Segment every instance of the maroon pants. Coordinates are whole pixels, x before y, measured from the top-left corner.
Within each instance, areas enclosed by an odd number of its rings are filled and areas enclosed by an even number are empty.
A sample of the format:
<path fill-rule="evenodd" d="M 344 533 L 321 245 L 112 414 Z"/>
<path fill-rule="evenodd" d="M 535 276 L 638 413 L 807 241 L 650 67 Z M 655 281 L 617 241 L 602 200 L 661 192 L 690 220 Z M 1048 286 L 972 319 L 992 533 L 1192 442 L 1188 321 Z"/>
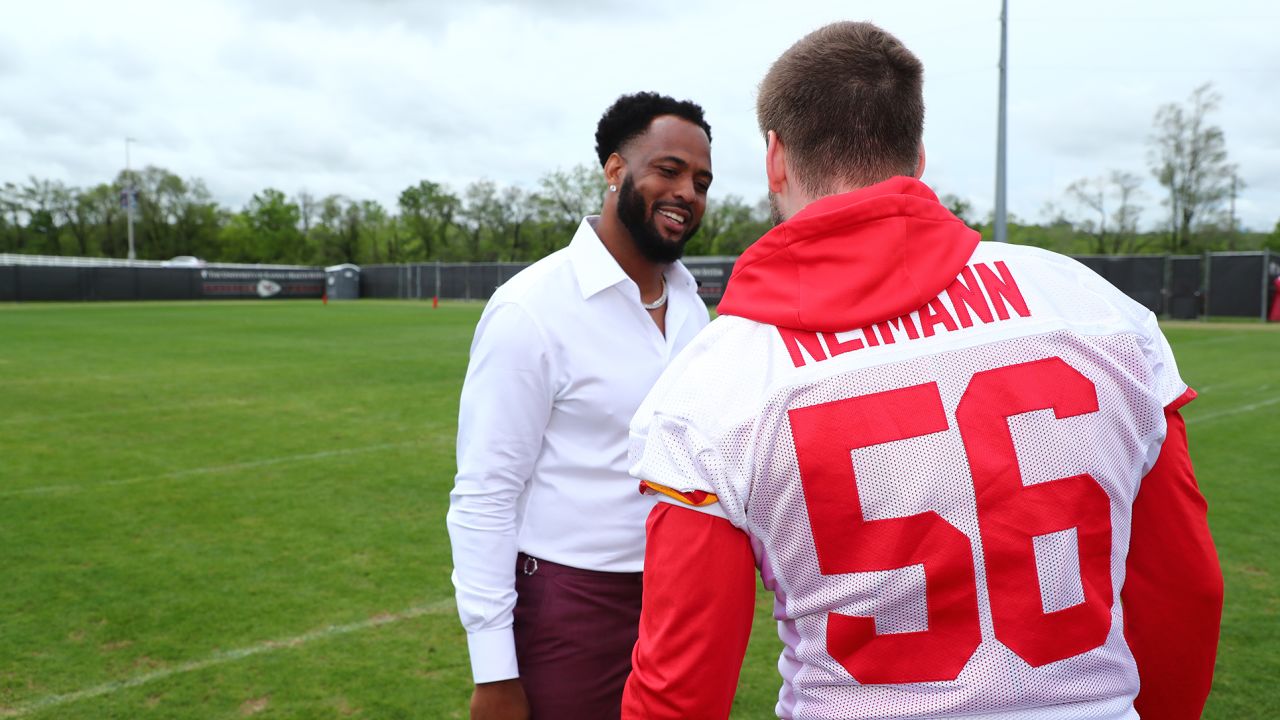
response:
<path fill-rule="evenodd" d="M 514 612 L 514 634 L 521 681 L 531 706 L 533 720 L 610 720 L 619 718 L 622 692 L 630 669 L 631 652 L 636 641 L 642 596 L 642 573 L 619 573 L 584 570 L 535 559 L 521 553 L 517 557 L 516 578 L 517 602 Z"/>

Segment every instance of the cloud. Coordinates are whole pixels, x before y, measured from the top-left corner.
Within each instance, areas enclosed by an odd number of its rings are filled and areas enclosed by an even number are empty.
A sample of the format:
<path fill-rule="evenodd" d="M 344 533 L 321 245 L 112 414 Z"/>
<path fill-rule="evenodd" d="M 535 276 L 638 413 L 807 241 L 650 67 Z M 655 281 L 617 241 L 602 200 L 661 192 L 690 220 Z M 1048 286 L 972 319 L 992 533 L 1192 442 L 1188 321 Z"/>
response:
<path fill-rule="evenodd" d="M 265 187 L 372 198 L 393 206 L 400 190 L 426 177 L 460 188 L 479 179 L 529 187 L 550 170 L 593 161 L 593 133 L 600 113 L 621 93 L 650 88 L 703 104 L 714 129 L 715 198 L 734 193 L 751 201 L 763 196 L 762 145 L 754 120 L 755 87 L 774 58 L 807 31 L 851 13 L 848 3 L 822 0 L 786 8 L 760 0 L 660 1 L 568 0 L 427 3 L 408 0 L 194 0 L 185 3 L 139 0 L 126 8 L 74 0 L 51 0 L 8 7 L 0 36 L 0 183 L 34 175 L 84 186 L 112 179 L 122 166 L 124 137 L 136 137 L 132 160 L 205 180 L 218 200 L 234 208 Z M 1272 38 L 1277 12 L 1262 0 L 1222 0 L 1208 19 L 1191 1 L 1082 2 L 1073 6 L 1014 7 L 1010 35 L 1010 204 L 1021 217 L 1033 217 L 1073 179 L 1123 169 L 1145 174 L 1146 135 L 1158 104 L 1181 101 L 1196 84 L 1212 79 L 1225 97 L 1218 119 L 1249 186 L 1238 207 L 1247 224 L 1270 228 L 1280 213 L 1280 169 L 1273 120 L 1280 112 L 1274 81 L 1280 74 L 1280 52 Z M 965 0 L 933 6 L 929 12 L 887 0 L 869 0 L 852 8 L 899 35 L 926 63 L 926 179 L 988 211 L 993 193 L 998 6 L 988 0 Z"/>

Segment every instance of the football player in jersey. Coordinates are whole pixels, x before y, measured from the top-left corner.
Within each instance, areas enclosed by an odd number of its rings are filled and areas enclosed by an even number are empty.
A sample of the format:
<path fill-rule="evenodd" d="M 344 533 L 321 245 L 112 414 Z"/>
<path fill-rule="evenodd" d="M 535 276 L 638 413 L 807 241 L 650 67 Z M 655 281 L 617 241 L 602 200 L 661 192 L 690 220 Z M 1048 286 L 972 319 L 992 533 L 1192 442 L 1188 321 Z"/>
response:
<path fill-rule="evenodd" d="M 1036 248 L 982 242 L 919 180 L 924 170 L 922 65 L 895 37 L 868 23 L 841 22 L 807 35 L 776 60 L 760 86 L 757 111 L 776 226 L 739 258 L 714 322 L 666 370 L 631 423 L 631 472 L 661 500 L 648 519 L 642 619 L 622 713 L 629 718 L 711 718 L 728 716 L 752 620 L 756 570 L 773 593 L 781 640 L 779 718 L 1177 719 L 1198 717 L 1210 688 L 1220 622 L 1223 580 L 1190 461 L 1180 407 L 1193 398 L 1153 315 L 1074 260 Z"/>

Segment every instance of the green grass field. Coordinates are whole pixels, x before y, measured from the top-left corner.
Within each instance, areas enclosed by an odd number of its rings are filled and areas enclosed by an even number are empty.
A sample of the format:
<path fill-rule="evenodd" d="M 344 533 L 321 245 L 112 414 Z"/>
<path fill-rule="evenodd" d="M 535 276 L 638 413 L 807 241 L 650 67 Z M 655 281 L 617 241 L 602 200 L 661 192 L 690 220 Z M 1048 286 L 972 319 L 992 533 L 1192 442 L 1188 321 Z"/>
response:
<path fill-rule="evenodd" d="M 0 689 L 0 718 L 464 718 L 471 683 L 464 637 L 453 610 L 449 550 L 444 521 L 452 478 L 457 401 L 470 338 L 481 305 L 366 301 L 323 305 L 311 302 L 0 305 Z M 1186 323 L 1166 327 L 1186 378 L 1202 395 L 1186 410 L 1194 455 L 1227 579 L 1227 607 L 1215 686 L 1207 718 L 1280 717 L 1280 623 L 1277 618 L 1280 491 L 1272 480 L 1280 460 L 1280 328 L 1259 325 Z M 733 717 L 770 717 L 778 683 L 774 666 L 777 643 L 764 595 Z"/>

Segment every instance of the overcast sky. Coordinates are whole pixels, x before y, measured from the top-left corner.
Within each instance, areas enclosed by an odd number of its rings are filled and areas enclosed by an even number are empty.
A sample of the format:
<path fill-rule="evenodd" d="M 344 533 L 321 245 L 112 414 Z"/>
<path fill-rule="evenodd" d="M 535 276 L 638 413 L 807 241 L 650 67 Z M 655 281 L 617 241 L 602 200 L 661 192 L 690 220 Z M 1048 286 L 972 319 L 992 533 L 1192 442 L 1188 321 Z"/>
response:
<path fill-rule="evenodd" d="M 920 56 L 925 66 L 927 182 L 938 191 L 966 198 L 984 215 L 993 206 L 1000 1 L 577 0 L 432 2 L 425 0 L 150 0 L 6 2 L 0 17 L 0 182 L 39 177 L 84 187 L 111 179 L 124 166 L 125 136 L 133 137 L 132 162 L 204 180 L 219 202 L 236 209 L 263 187 L 378 200 L 392 208 L 401 189 L 427 178 L 460 188 L 480 178 L 530 188 L 549 170 L 593 161 L 593 128 L 604 109 L 621 93 L 653 90 L 702 103 L 713 130 L 714 199 L 736 194 L 752 202 L 764 196 L 763 145 L 754 123 L 755 88 L 771 61 L 809 30 L 839 19 L 872 20 L 895 34 Z M 1148 225 L 1165 216 L 1147 158 L 1153 117 L 1160 104 L 1184 101 L 1196 86 L 1211 81 L 1224 98 L 1212 121 L 1221 126 L 1245 184 L 1236 211 L 1247 228 L 1270 231 L 1280 217 L 1280 10 L 1272 0 L 1074 0 L 1010 0 L 1009 149 L 1008 200 L 1011 213 L 1040 221 L 1046 202 L 1062 203 L 1069 182 L 1123 169 L 1147 178 L 1144 221 Z"/>

